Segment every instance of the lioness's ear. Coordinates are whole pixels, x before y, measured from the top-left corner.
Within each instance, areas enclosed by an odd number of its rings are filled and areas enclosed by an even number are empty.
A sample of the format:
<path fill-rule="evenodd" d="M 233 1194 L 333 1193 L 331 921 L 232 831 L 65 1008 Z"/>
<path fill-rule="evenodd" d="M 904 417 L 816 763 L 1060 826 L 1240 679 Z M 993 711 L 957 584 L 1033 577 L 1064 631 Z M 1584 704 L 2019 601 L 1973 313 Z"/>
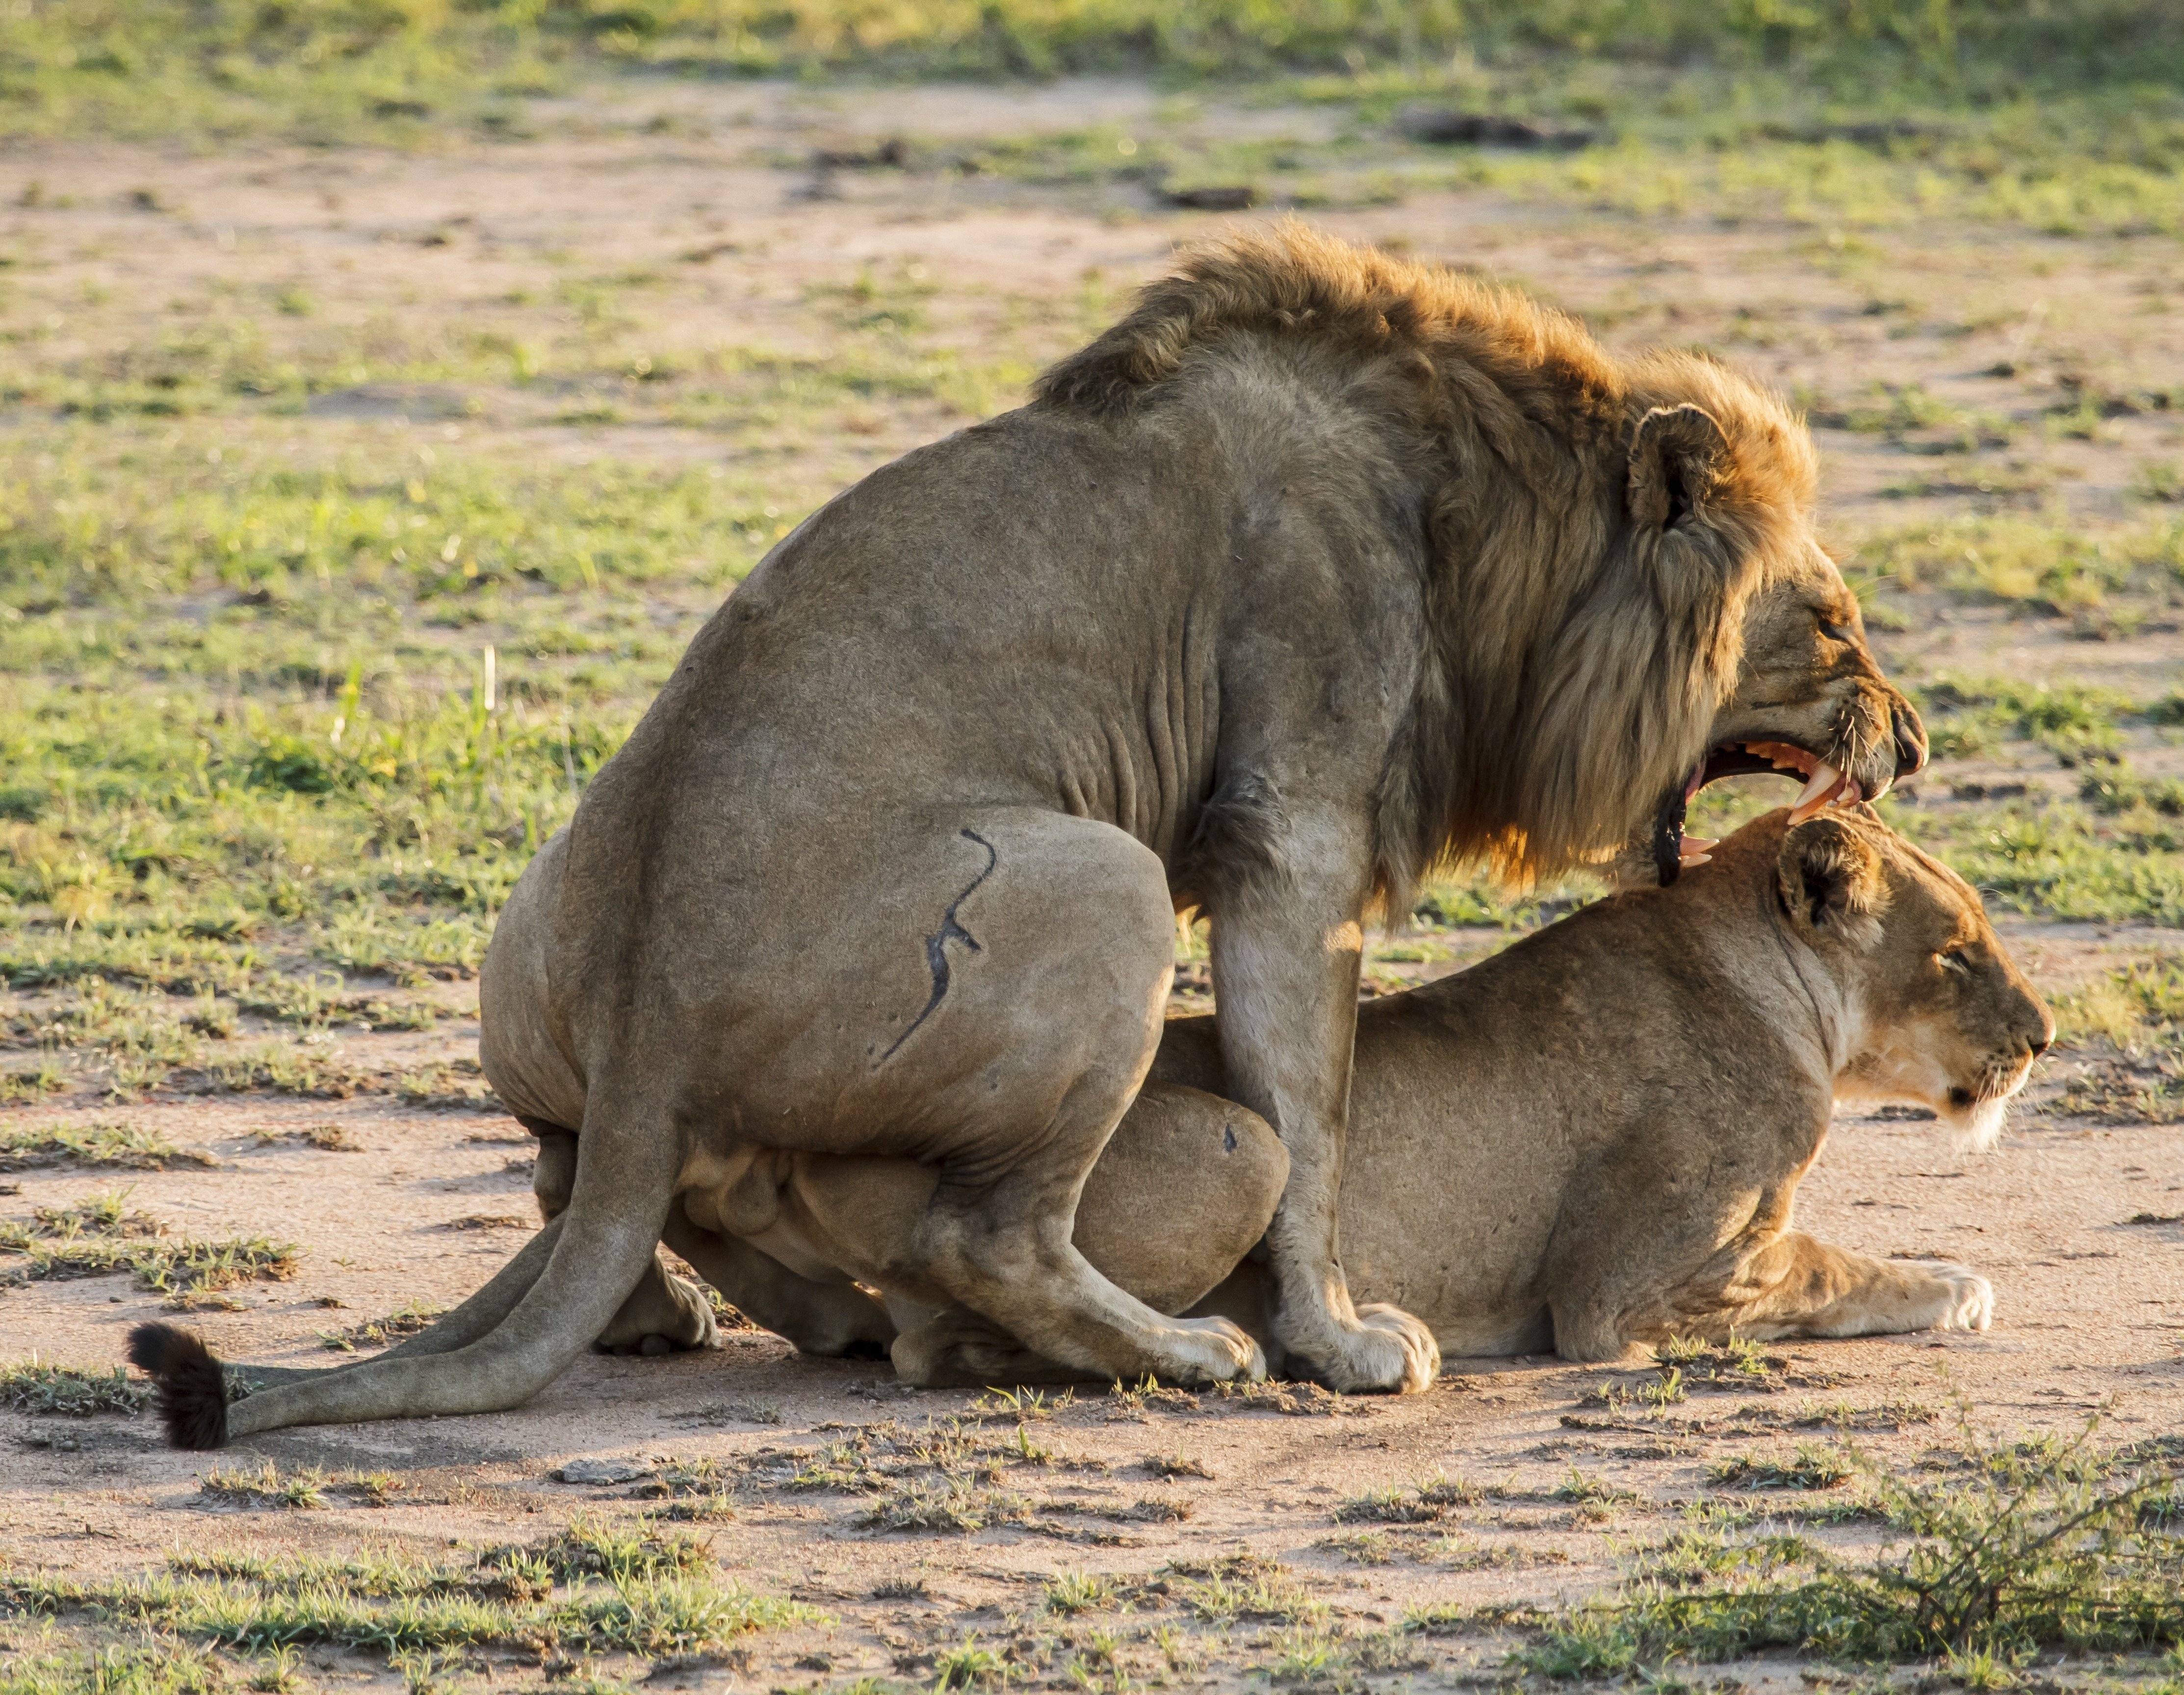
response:
<path fill-rule="evenodd" d="M 1642 528 L 1669 529 L 1691 514 L 1702 513 L 1727 469 L 1729 446 L 1718 421 L 1700 406 L 1688 403 L 1672 408 L 1654 408 L 1640 420 L 1631 448 L 1626 494 L 1628 509 L 1634 522 Z"/>
<path fill-rule="evenodd" d="M 1811 938 L 1864 942 L 1875 933 L 1882 890 L 1882 869 L 1880 854 L 1863 834 L 1842 820 L 1823 815 L 1791 828 L 1785 838 L 1778 862 L 1778 888 L 1782 905 L 1792 925 Z"/>

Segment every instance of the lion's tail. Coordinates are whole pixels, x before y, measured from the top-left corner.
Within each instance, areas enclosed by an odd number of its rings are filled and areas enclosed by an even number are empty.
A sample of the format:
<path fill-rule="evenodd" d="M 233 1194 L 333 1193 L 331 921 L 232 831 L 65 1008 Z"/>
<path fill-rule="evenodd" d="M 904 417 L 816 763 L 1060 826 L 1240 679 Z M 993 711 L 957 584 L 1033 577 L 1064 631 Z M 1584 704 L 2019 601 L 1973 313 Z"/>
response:
<path fill-rule="evenodd" d="M 196 1337 L 164 1324 L 142 1326 L 131 1338 L 130 1359 L 153 1376 L 170 1440 L 181 1448 L 214 1448 L 232 1438 L 292 1425 L 494 1412 L 520 1404 L 544 1387 L 601 1332 L 652 1262 L 681 1162 L 671 1117 L 638 1086 L 623 1089 L 610 1081 L 592 1089 L 577 1145 L 577 1179 L 571 1203 L 493 1282 L 403 1351 L 337 1369 L 295 1374 L 229 1405 L 219 1363 Z"/>

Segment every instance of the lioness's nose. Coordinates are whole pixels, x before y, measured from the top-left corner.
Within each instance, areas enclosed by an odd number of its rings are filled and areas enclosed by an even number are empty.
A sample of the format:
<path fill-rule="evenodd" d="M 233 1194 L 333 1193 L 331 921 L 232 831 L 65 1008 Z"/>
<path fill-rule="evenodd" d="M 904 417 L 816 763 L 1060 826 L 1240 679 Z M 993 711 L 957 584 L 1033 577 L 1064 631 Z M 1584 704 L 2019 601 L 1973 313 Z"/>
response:
<path fill-rule="evenodd" d="M 1920 770 L 1927 762 L 1928 748 L 1922 725 L 1913 710 L 1907 705 L 1895 708 L 1892 715 L 1896 757 L 1896 776 L 1899 781 Z"/>

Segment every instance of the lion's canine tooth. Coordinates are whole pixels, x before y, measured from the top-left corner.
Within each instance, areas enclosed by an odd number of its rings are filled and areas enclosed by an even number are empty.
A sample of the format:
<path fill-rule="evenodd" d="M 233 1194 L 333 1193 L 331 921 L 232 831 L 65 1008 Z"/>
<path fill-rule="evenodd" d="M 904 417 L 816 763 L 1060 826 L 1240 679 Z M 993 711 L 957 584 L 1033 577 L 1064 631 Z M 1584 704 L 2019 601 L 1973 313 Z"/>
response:
<path fill-rule="evenodd" d="M 1826 806 L 1846 780 L 1828 763 L 1822 761 L 1816 764 L 1802 791 L 1793 804 L 1790 820 L 1793 825 L 1803 822 Z"/>

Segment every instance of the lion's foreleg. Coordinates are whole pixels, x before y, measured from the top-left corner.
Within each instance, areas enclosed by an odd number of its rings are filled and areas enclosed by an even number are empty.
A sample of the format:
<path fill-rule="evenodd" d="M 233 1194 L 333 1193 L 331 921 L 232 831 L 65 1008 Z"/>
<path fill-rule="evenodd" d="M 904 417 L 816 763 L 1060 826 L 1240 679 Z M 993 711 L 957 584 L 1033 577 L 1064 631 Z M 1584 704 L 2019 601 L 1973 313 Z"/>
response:
<path fill-rule="evenodd" d="M 1289 1353 L 1311 1362 L 1315 1374 L 1338 1390 L 1417 1392 L 1430 1385 L 1440 1366 L 1437 1343 L 1427 1325 L 1391 1305 L 1354 1306 L 1338 1257 L 1337 1216 L 1362 939 L 1359 921 L 1368 881 L 1368 859 L 1345 825 L 1331 821 L 1318 831 L 1287 819 L 1286 876 L 1230 877 L 1212 899 L 1212 959 L 1228 1093 L 1273 1124 L 1290 1156 L 1288 1183 L 1268 1235 L 1274 1270 L 1273 1329 Z"/>

